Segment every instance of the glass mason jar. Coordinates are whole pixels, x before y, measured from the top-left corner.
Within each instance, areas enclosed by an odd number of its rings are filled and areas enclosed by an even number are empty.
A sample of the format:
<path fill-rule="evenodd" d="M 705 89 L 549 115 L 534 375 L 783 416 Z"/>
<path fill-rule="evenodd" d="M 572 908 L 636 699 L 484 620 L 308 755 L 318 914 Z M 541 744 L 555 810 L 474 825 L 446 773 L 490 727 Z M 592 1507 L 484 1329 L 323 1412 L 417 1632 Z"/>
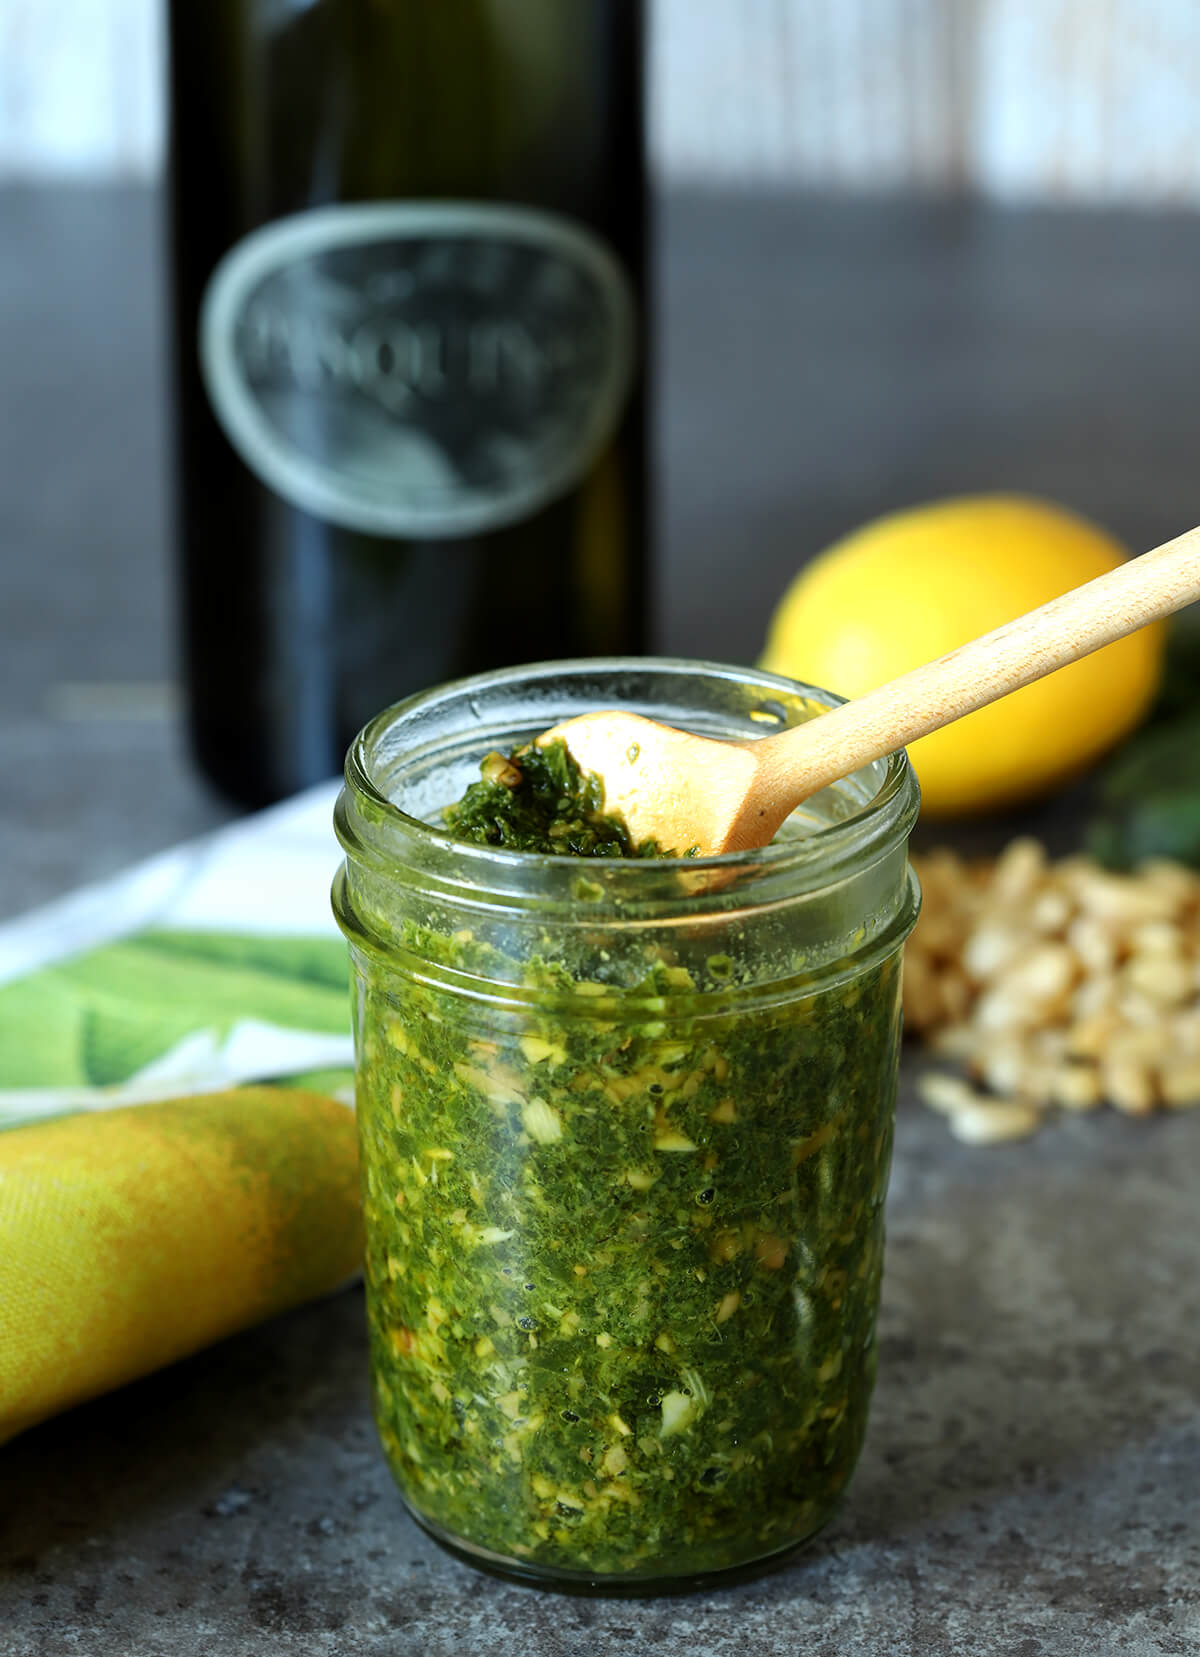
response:
<path fill-rule="evenodd" d="M 900 1023 L 900 957 L 919 902 L 905 852 L 919 793 L 904 755 L 877 762 L 803 806 L 771 847 L 709 860 L 624 861 L 542 857 L 457 842 L 433 824 L 478 774 L 479 760 L 584 711 L 616 705 L 715 737 L 759 736 L 832 706 L 829 694 L 745 668 L 649 659 L 542 664 L 449 684 L 385 710 L 351 747 L 336 822 L 346 855 L 333 895 L 353 966 L 372 1386 L 381 1442 L 409 1508 L 435 1537 L 472 1562 L 541 1583 L 643 1591 L 692 1584 L 785 1555 L 827 1521 L 861 1450 L 872 1383 Z"/>

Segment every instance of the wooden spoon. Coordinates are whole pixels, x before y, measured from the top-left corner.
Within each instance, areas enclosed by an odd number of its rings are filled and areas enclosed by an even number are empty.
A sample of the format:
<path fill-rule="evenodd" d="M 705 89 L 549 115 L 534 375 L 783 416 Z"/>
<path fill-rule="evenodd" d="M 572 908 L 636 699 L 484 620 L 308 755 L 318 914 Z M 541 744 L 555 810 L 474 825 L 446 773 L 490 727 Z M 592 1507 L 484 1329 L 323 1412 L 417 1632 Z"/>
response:
<path fill-rule="evenodd" d="M 623 817 L 635 841 L 650 839 L 680 852 L 695 845 L 702 856 L 766 845 L 793 810 L 812 794 L 858 769 L 1200 598 L 1200 528 L 1196 528 L 952 651 L 810 721 L 764 739 L 731 741 L 703 738 L 630 713 L 602 711 L 573 718 L 536 738 L 539 745 L 562 739 L 581 769 L 603 779 L 605 813 Z"/>

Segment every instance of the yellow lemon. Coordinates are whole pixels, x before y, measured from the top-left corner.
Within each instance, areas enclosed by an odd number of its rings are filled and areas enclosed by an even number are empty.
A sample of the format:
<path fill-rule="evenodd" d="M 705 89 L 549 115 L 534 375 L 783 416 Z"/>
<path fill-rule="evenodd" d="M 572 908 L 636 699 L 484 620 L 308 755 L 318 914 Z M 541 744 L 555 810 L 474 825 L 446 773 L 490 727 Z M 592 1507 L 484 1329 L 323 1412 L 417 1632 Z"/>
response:
<path fill-rule="evenodd" d="M 774 612 L 762 665 L 767 669 L 854 697 L 1113 568 L 1127 556 L 1124 547 L 1094 524 L 1060 507 L 1026 497 L 999 495 L 950 499 L 877 519 L 829 548 L 798 574 Z M 910 751 L 928 811 L 948 815 L 1019 803 L 1081 772 L 1143 718 L 1160 682 L 1165 628 L 1157 623 L 916 742 Z"/>

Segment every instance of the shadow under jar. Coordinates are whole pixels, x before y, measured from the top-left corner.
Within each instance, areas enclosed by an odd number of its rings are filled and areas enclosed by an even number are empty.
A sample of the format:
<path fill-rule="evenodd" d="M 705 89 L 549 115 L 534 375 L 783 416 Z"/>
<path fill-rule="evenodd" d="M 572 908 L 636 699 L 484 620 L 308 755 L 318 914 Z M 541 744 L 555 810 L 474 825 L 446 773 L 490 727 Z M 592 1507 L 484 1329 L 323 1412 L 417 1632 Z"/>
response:
<path fill-rule="evenodd" d="M 384 1450 L 411 1511 L 434 1536 L 474 1563 L 548 1585 L 645 1592 L 694 1584 L 786 1555 L 827 1521 L 861 1451 L 872 1384 L 900 1024 L 900 956 L 919 904 L 906 853 L 919 795 L 904 755 L 875 763 L 803 806 L 770 848 L 708 860 L 635 861 L 536 856 L 457 842 L 433 824 L 478 774 L 479 760 L 581 712 L 616 705 L 714 737 L 754 737 L 813 716 L 837 699 L 768 674 L 711 664 L 647 659 L 542 664 L 433 689 L 382 713 L 351 747 L 336 822 L 346 856 L 333 897 L 352 957 L 373 1401 Z"/>

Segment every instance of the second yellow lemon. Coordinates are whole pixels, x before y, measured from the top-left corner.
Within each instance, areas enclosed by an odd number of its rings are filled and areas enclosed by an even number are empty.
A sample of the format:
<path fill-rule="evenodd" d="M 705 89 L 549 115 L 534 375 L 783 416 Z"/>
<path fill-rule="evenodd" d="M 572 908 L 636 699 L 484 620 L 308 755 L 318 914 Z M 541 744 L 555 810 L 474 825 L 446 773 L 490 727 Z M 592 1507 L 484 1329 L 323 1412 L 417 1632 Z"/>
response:
<path fill-rule="evenodd" d="M 1103 573 L 1123 561 L 1127 550 L 1100 528 L 1065 509 L 1028 497 L 998 495 L 947 500 L 878 519 L 834 545 L 803 569 L 782 598 L 771 622 L 763 667 L 854 697 Z M 1143 718 L 1161 680 L 1164 627 L 1157 625 L 1122 640 L 915 743 L 910 751 L 928 812 L 950 814 L 1019 803 L 1081 772 Z"/>

